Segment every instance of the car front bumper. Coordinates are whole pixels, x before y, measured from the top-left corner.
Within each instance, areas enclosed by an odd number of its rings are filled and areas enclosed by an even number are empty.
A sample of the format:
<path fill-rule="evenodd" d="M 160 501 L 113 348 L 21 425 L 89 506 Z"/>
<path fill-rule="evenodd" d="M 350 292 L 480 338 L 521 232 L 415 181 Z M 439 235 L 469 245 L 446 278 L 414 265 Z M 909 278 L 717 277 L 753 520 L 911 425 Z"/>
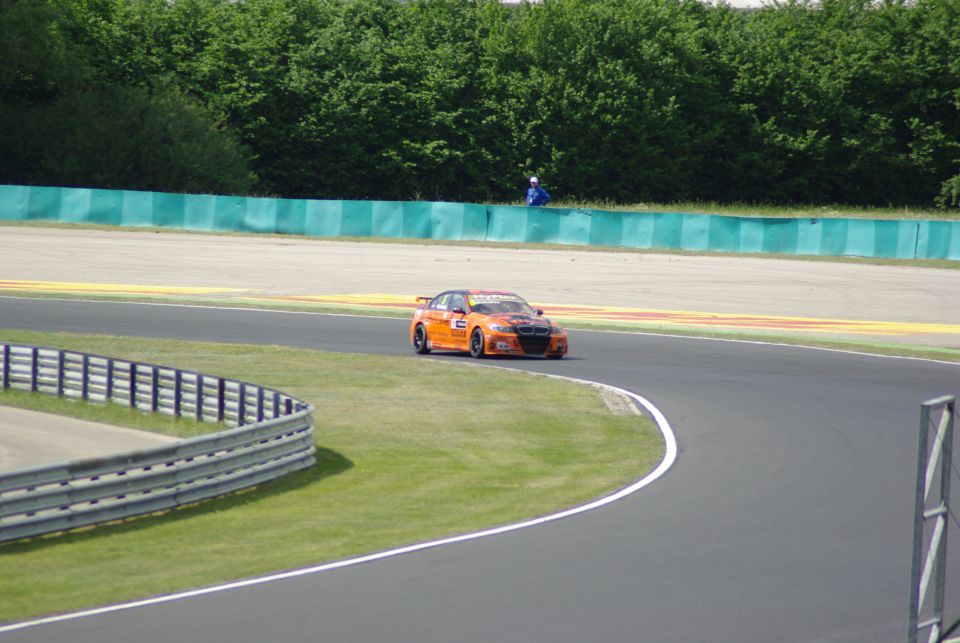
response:
<path fill-rule="evenodd" d="M 484 335 L 485 353 L 489 355 L 566 355 L 568 350 L 568 341 L 566 334 L 543 336 L 522 336 L 515 334 L 498 333 L 487 331 Z"/>

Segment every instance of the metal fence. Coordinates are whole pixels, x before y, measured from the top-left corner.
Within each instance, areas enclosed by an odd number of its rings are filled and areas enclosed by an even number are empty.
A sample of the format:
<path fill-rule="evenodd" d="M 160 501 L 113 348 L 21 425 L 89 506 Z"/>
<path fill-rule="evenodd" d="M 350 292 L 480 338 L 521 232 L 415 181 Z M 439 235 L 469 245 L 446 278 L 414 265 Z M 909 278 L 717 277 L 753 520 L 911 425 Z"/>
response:
<path fill-rule="evenodd" d="M 917 643 L 922 632 L 928 632 L 927 643 L 944 643 L 945 593 L 947 565 L 947 537 L 950 509 L 950 486 L 954 465 L 952 458 L 954 419 L 956 412 L 956 398 L 951 395 L 923 402 L 921 409 L 915 505 L 908 643 Z"/>
<path fill-rule="evenodd" d="M 261 484 L 315 464 L 312 406 L 283 393 L 254 384 L 172 368 L 57 349 L 0 343 L 0 387 L 79 400 L 121 404 L 144 411 L 226 424 L 227 430 L 152 448 L 114 455 L 22 469 L 0 474 L 0 543 L 164 510 Z"/>

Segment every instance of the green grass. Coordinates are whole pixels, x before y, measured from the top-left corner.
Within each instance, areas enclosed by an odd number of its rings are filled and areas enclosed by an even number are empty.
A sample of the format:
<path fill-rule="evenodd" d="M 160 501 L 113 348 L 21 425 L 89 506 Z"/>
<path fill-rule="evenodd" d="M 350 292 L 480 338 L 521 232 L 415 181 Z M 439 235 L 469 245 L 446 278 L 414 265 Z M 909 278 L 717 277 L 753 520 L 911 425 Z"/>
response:
<path fill-rule="evenodd" d="M 929 208 L 856 206 L 837 204 L 820 205 L 810 204 L 782 205 L 746 203 L 691 202 L 618 204 L 599 201 L 582 201 L 566 199 L 559 199 L 550 203 L 552 207 L 575 208 L 632 212 L 662 212 L 761 217 L 836 218 L 842 217 L 876 219 L 909 219 L 960 220 L 960 212 L 956 209 L 939 209 Z"/>
<path fill-rule="evenodd" d="M 588 387 L 525 374 L 447 364 L 427 359 L 346 355 L 271 346 L 248 346 L 0 330 L 0 339 L 83 350 L 244 379 L 279 389 L 315 404 L 319 465 L 251 491 L 152 517 L 0 546 L 0 623 L 99 605 L 329 561 L 534 517 L 591 500 L 641 477 L 661 459 L 664 445 L 655 426 L 643 417 L 612 414 L 598 392 Z M 62 401 L 59 408 L 44 406 L 47 411 L 83 411 L 88 419 L 137 425 L 152 430 L 181 431 L 132 421 L 130 411 Z M 0 404 L 34 397 L 0 392 Z"/>

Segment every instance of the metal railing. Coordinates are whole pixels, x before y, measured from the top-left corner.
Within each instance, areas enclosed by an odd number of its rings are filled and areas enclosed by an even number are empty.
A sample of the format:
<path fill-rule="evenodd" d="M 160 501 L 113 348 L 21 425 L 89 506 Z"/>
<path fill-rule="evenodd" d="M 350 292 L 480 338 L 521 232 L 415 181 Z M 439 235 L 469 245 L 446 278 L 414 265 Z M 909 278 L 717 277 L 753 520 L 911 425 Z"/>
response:
<path fill-rule="evenodd" d="M 110 456 L 33 467 L 0 474 L 0 543 L 165 510 L 247 488 L 315 464 L 312 406 L 281 392 L 249 383 L 189 371 L 59 349 L 0 343 L 0 390 L 12 389 L 73 399 L 105 403 L 119 403 L 143 411 L 226 424 L 226 430 L 169 444 Z"/>
<path fill-rule="evenodd" d="M 928 631 L 928 643 L 943 642 L 944 614 L 944 598 L 946 582 L 946 561 L 950 487 L 953 467 L 952 456 L 954 419 L 956 412 L 956 397 L 946 396 L 922 403 L 917 470 L 908 643 L 917 643 L 921 631 Z"/>

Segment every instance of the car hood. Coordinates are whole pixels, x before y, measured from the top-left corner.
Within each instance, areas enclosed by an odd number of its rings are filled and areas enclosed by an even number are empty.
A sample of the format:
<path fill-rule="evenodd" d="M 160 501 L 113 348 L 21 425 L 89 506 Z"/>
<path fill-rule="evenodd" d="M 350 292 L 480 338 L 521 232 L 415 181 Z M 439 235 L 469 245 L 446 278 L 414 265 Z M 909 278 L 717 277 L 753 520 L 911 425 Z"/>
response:
<path fill-rule="evenodd" d="M 515 326 L 524 325 L 539 326 L 548 328 L 552 326 L 551 322 L 547 319 L 543 317 L 530 315 L 519 313 L 501 313 L 486 316 L 502 323 Z"/>

